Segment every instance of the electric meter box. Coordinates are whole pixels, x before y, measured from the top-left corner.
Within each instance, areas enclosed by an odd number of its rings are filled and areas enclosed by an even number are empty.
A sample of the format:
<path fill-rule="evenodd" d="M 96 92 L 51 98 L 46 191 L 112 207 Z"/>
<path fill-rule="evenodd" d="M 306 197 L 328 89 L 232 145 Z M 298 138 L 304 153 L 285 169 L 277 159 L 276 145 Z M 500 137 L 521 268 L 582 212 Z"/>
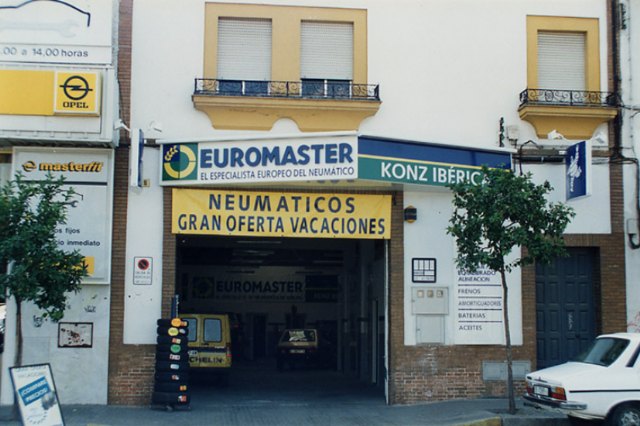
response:
<path fill-rule="evenodd" d="M 449 299 L 448 294 L 449 292 L 447 287 L 412 287 L 412 314 L 448 315 L 449 307 Z"/>

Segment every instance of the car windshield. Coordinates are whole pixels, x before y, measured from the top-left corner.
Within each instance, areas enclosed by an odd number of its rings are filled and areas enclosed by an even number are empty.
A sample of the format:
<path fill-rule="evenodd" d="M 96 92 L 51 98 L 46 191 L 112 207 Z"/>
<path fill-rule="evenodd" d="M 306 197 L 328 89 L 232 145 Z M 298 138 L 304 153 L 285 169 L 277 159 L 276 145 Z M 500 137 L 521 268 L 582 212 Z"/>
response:
<path fill-rule="evenodd" d="M 629 344 L 629 340 L 617 338 L 599 338 L 601 339 L 596 339 L 590 347 L 576 358 L 575 361 L 604 366 L 609 366 L 618 358 Z"/>
<path fill-rule="evenodd" d="M 316 334 L 314 330 L 286 330 L 283 334 L 281 341 L 286 342 L 313 342 L 316 338 Z"/>

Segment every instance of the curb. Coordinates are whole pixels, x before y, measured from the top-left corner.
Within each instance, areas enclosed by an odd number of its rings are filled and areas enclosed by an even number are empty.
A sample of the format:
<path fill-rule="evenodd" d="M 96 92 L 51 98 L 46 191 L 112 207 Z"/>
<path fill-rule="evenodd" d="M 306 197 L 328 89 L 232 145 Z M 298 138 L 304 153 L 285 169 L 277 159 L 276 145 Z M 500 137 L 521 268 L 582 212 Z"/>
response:
<path fill-rule="evenodd" d="M 486 419 L 459 424 L 458 426 L 502 426 L 502 419 L 499 417 L 492 417 Z"/>

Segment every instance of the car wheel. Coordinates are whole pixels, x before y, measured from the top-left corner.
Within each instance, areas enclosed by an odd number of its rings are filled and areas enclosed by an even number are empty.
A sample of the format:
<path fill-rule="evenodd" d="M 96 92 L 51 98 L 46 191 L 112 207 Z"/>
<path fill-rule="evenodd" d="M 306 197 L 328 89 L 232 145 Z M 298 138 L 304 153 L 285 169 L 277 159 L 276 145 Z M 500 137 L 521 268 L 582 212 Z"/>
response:
<path fill-rule="evenodd" d="M 607 423 L 610 426 L 640 426 L 640 405 L 634 404 L 623 404 L 615 409 Z"/>

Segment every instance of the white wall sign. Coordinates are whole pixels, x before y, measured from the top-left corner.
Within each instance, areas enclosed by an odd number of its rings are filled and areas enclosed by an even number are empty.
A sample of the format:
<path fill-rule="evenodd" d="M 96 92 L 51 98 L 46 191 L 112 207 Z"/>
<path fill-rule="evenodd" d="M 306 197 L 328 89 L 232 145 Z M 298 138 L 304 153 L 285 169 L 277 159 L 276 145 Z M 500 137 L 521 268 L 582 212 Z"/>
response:
<path fill-rule="evenodd" d="M 65 178 L 65 187 L 72 187 L 77 194 L 67 213 L 67 221 L 55 230 L 59 247 L 65 250 L 79 250 L 85 257 L 89 275 L 83 280 L 83 284 L 107 284 L 110 279 L 111 239 L 112 171 L 111 150 L 93 149 L 54 149 L 14 148 L 13 163 L 14 173 L 21 172 L 26 180 L 42 180 L 49 172 L 56 178 L 61 176 Z"/>
<path fill-rule="evenodd" d="M 0 62 L 58 63 L 65 64 L 111 64 L 113 59 L 111 43 L 113 30 L 114 12 L 113 1 L 99 0 L 35 1 L 26 1 L 0 0 L 0 31 L 2 35 L 0 46 Z"/>
<path fill-rule="evenodd" d="M 456 344 L 502 344 L 504 340 L 503 315 L 502 311 L 503 303 L 501 280 L 500 275 L 487 268 L 479 268 L 475 273 L 457 269 L 455 274 L 456 284 L 455 291 L 456 295 L 455 316 Z"/>
<path fill-rule="evenodd" d="M 133 285 L 151 285 L 152 283 L 153 263 L 153 259 L 150 257 L 134 257 L 134 266 Z"/>
<path fill-rule="evenodd" d="M 161 170 L 161 184 L 171 185 L 255 183 L 292 181 L 330 181 L 356 179 L 358 175 L 358 152 L 357 135 L 331 136 L 312 138 L 270 139 L 266 140 L 176 143 L 166 143 L 162 145 Z"/>

